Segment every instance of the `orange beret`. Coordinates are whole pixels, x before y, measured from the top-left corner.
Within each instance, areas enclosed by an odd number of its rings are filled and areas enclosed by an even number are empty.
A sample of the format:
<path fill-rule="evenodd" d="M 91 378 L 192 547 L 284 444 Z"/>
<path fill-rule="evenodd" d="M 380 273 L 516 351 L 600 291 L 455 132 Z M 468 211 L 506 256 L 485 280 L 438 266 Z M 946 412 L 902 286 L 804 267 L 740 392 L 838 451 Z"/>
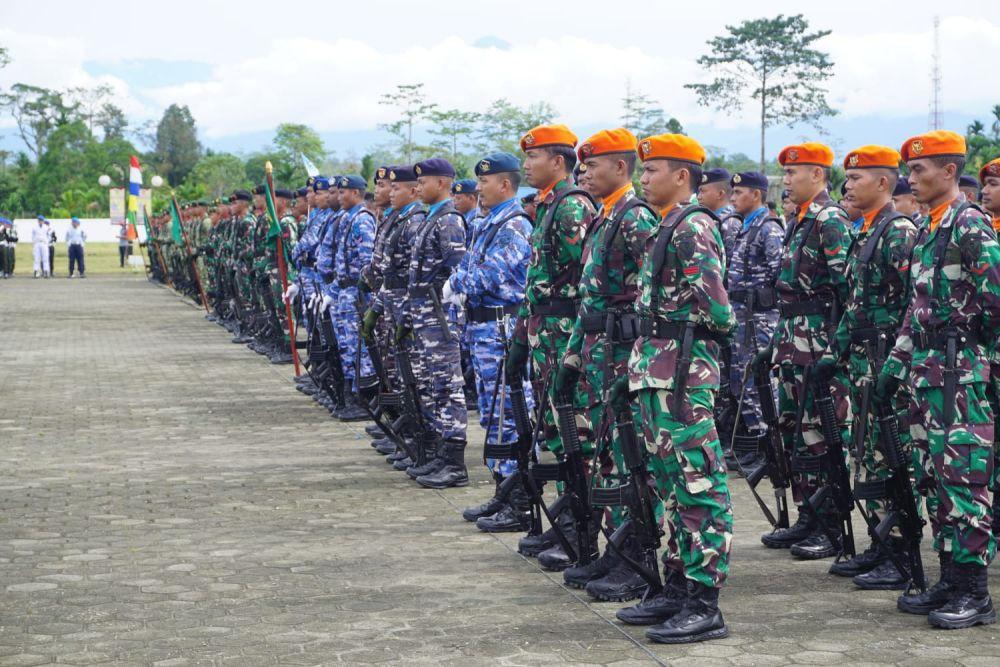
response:
<path fill-rule="evenodd" d="M 849 152 L 845 158 L 843 165 L 845 169 L 878 168 L 898 169 L 901 156 L 895 149 L 889 147 L 876 145 L 866 145 Z"/>
<path fill-rule="evenodd" d="M 575 148 L 578 138 L 567 126 L 560 124 L 554 125 L 541 125 L 531 129 L 523 135 L 520 141 L 521 151 L 548 146 L 561 145 Z"/>
<path fill-rule="evenodd" d="M 966 143 L 964 137 L 954 132 L 945 130 L 935 130 L 908 139 L 901 147 L 900 152 L 903 160 L 907 162 L 911 160 L 937 156 L 947 156 L 966 157 Z"/>
<path fill-rule="evenodd" d="M 581 161 L 591 157 L 614 153 L 620 153 L 635 152 L 638 142 L 636 138 L 629 130 L 623 128 L 611 130 L 603 130 L 595 134 L 583 142 L 577 150 L 578 156 Z"/>
<path fill-rule="evenodd" d="M 985 179 L 988 177 L 1000 177 L 1000 156 L 987 163 L 980 169 L 979 175 L 980 183 L 985 185 Z"/>
<path fill-rule="evenodd" d="M 639 158 L 644 161 L 656 159 L 669 159 L 689 162 L 701 166 L 704 162 L 706 155 L 704 148 L 693 138 L 680 134 L 661 134 L 642 139 L 638 145 Z"/>
<path fill-rule="evenodd" d="M 782 166 L 789 165 L 812 165 L 824 167 L 833 167 L 834 154 L 831 148 L 823 144 L 815 142 L 807 142 L 802 144 L 787 146 L 779 153 L 778 161 Z"/>

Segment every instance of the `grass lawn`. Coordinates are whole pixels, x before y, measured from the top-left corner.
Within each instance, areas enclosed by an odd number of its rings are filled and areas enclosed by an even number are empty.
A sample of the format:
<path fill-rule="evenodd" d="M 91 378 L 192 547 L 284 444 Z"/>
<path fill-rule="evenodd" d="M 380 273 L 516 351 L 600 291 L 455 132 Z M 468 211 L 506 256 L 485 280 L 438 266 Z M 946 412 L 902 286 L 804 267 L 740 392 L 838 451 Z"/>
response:
<path fill-rule="evenodd" d="M 125 269 L 119 268 L 118 246 L 117 242 L 90 242 L 85 245 L 85 266 L 87 275 L 105 275 L 127 273 L 143 274 L 143 267 L 131 267 L 126 263 Z M 16 256 L 15 275 L 26 276 L 32 275 L 33 266 L 32 253 L 32 244 L 28 242 L 19 242 L 16 249 Z M 68 276 L 68 255 L 65 243 L 60 242 L 56 247 L 53 275 L 60 276 Z M 133 244 L 134 252 L 140 251 L 138 244 Z"/>

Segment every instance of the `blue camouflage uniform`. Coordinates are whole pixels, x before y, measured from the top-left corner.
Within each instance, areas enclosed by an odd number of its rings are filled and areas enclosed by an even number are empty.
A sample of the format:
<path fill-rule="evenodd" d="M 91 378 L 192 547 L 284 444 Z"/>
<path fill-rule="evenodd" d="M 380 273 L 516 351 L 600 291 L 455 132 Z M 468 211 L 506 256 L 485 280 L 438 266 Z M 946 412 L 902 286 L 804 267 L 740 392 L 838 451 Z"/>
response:
<path fill-rule="evenodd" d="M 367 348 L 359 339 L 359 307 L 363 309 L 365 304 L 359 304 L 359 291 L 357 286 L 362 268 L 371 262 L 375 232 L 375 216 L 360 203 L 353 207 L 343 212 L 338 229 L 337 252 L 334 261 L 335 282 L 338 286 L 338 300 L 335 308 L 338 342 L 341 352 L 344 377 L 352 382 L 353 390 L 358 392 L 357 375 L 370 376 L 374 373 Z M 356 370 L 356 358 L 359 344 L 361 347 L 361 368 Z"/>

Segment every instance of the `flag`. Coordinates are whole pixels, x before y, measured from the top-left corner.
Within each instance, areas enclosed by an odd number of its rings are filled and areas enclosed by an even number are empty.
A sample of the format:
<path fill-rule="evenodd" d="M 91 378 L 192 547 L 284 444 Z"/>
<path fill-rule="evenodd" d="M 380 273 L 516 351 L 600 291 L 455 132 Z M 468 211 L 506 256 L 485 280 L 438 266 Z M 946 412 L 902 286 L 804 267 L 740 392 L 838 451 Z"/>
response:
<path fill-rule="evenodd" d="M 266 168 L 267 173 L 266 182 L 265 195 L 267 212 L 270 220 L 267 236 L 267 240 L 271 241 L 281 234 L 281 230 L 274 201 L 273 188 L 273 184 L 269 174 L 270 163 L 268 162 Z"/>
<path fill-rule="evenodd" d="M 146 209 L 147 208 L 143 207 L 142 214 L 146 235 L 146 239 L 147 243 L 151 241 L 153 237 Z"/>
<path fill-rule="evenodd" d="M 319 170 L 310 159 L 303 154 L 301 154 L 301 158 L 305 169 L 309 177 L 315 177 L 319 175 Z"/>
<path fill-rule="evenodd" d="M 177 207 L 176 197 L 171 197 L 170 204 L 171 226 L 171 235 L 174 242 L 178 244 L 183 244 L 184 241 L 181 224 L 182 225 L 180 213 Z"/>
<path fill-rule="evenodd" d="M 127 213 L 126 217 L 127 225 L 125 232 L 126 239 L 135 240 L 138 236 L 136 228 L 139 198 L 142 179 L 139 162 L 137 157 L 133 155 L 130 159 L 129 180 L 127 199 Z"/>

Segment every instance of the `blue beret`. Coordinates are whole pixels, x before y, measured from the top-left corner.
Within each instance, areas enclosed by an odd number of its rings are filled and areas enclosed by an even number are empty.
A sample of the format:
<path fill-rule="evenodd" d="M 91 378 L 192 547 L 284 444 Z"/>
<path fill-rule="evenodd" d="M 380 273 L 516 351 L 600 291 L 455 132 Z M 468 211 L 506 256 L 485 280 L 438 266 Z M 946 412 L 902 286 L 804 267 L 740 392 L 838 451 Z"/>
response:
<path fill-rule="evenodd" d="M 901 175 L 898 179 L 893 192 L 893 196 L 907 195 L 912 194 L 912 191 L 908 179 Z"/>
<path fill-rule="evenodd" d="M 455 171 L 451 163 L 442 158 L 433 158 L 416 163 L 414 167 L 415 176 L 437 176 L 454 178 Z"/>
<path fill-rule="evenodd" d="M 10 220 L 8 218 L 0 216 L 0 224 L 8 225 L 12 224 Z"/>
<path fill-rule="evenodd" d="M 980 186 L 978 181 L 975 177 L 968 175 L 961 175 L 959 181 L 960 187 L 972 187 L 978 190 Z"/>
<path fill-rule="evenodd" d="M 39 215 L 37 218 L 38 221 L 48 222 L 46 218 L 42 215 Z"/>
<path fill-rule="evenodd" d="M 339 177 L 338 186 L 340 188 L 344 188 L 364 190 L 367 188 L 367 183 L 365 179 L 359 175 L 348 175 Z"/>
<path fill-rule="evenodd" d="M 476 180 L 468 179 L 461 179 L 454 182 L 451 190 L 453 194 L 475 194 L 477 186 Z"/>
<path fill-rule="evenodd" d="M 319 176 L 314 179 L 313 188 L 314 192 L 329 190 L 330 184 L 328 179 L 322 176 Z"/>
<path fill-rule="evenodd" d="M 767 191 L 768 187 L 768 180 L 765 174 L 755 171 L 749 171 L 745 172 L 740 172 L 732 176 L 730 182 L 732 186 L 738 186 L 752 188 Z"/>
<path fill-rule="evenodd" d="M 395 166 L 390 168 L 389 179 L 394 182 L 411 182 L 416 181 L 416 174 L 413 166 Z"/>
<path fill-rule="evenodd" d="M 294 197 L 293 192 L 287 189 L 276 189 L 274 192 L 274 196 L 278 198 L 283 198 L 290 199 Z"/>
<path fill-rule="evenodd" d="M 475 172 L 477 176 L 499 173 L 504 173 L 519 172 L 521 165 L 519 160 L 513 154 L 502 152 L 498 152 L 487 155 L 476 164 L 475 168 Z"/>
<path fill-rule="evenodd" d="M 311 187 L 303 187 L 298 189 L 295 193 L 297 197 L 305 197 L 309 191 Z"/>
<path fill-rule="evenodd" d="M 234 201 L 240 200 L 249 202 L 252 201 L 252 197 L 251 193 L 244 189 L 238 189 L 233 192 L 231 199 Z"/>
<path fill-rule="evenodd" d="M 704 171 L 702 176 L 701 185 L 720 182 L 730 183 L 731 174 L 724 168 L 713 168 Z"/>

